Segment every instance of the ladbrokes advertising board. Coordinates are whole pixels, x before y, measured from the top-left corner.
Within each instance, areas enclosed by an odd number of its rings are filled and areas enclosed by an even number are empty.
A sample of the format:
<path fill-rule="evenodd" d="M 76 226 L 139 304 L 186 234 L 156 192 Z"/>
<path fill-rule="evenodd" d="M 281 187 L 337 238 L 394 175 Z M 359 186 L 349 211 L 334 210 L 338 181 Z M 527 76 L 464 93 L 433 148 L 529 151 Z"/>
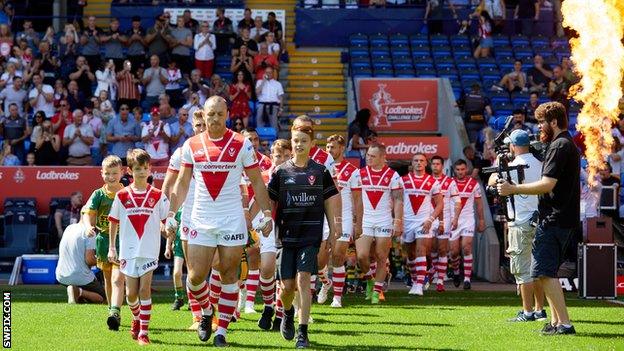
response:
<path fill-rule="evenodd" d="M 83 201 L 86 202 L 92 191 L 102 186 L 103 182 L 99 167 L 57 167 L 0 167 L 0 211 L 2 211 L 4 200 L 8 197 L 36 197 L 38 215 L 43 215 L 48 213 L 50 199 L 54 197 L 69 197 L 72 192 L 80 190 L 83 194 Z M 152 175 L 154 179 L 154 185 L 160 188 L 164 179 L 166 167 L 152 167 Z"/>
<path fill-rule="evenodd" d="M 370 109 L 374 124 L 374 129 L 379 132 L 438 132 L 437 118 L 438 88 L 436 80 L 418 79 L 398 79 L 392 78 L 384 79 L 358 79 L 358 105 L 360 109 L 365 108 Z"/>
<path fill-rule="evenodd" d="M 439 155 L 445 159 L 449 157 L 450 149 L 448 137 L 442 136 L 379 136 L 378 141 L 386 146 L 387 158 L 391 160 L 411 160 L 414 154 L 418 153 L 422 153 L 430 157 L 435 155 Z"/>

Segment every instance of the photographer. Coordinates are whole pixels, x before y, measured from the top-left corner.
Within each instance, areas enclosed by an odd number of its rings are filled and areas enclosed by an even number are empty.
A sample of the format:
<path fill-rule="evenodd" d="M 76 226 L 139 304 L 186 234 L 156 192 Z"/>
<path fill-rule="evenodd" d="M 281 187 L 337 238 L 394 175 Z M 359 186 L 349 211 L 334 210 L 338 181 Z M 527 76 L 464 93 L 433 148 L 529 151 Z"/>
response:
<path fill-rule="evenodd" d="M 572 233 L 579 226 L 580 208 L 580 154 L 567 130 L 568 124 L 565 107 L 557 101 L 541 104 L 534 113 L 539 123 L 541 141 L 550 144 L 547 148 L 542 169 L 542 178 L 538 181 L 525 184 L 513 185 L 507 182 L 498 183 L 498 191 L 501 197 L 516 194 L 539 195 L 539 221 L 533 246 L 533 259 L 531 274 L 543 288 L 551 309 L 552 317 L 551 322 L 546 324 L 542 330 L 544 335 L 575 334 L 575 330 L 570 322 L 563 292 L 557 277 L 557 272 Z"/>
<path fill-rule="evenodd" d="M 513 221 L 508 221 L 508 245 L 507 252 L 510 257 L 510 271 L 514 275 L 519 286 L 522 300 L 523 310 L 518 312 L 517 316 L 509 321 L 518 322 L 541 320 L 546 319 L 546 313 L 543 309 L 544 295 L 540 285 L 534 285 L 530 272 L 531 264 L 531 246 L 535 236 L 535 227 L 532 220 L 538 206 L 538 197 L 534 195 L 513 196 L 513 207 L 510 200 L 507 204 L 508 212 L 512 217 Z M 514 130 L 504 142 L 509 142 L 509 148 L 514 159 L 507 166 L 528 165 L 526 169 L 510 171 L 510 177 L 514 184 L 531 183 L 540 180 L 542 164 L 530 152 L 530 141 L 529 134 L 523 130 Z M 495 186 L 499 178 L 497 173 L 490 175 L 488 186 Z"/>

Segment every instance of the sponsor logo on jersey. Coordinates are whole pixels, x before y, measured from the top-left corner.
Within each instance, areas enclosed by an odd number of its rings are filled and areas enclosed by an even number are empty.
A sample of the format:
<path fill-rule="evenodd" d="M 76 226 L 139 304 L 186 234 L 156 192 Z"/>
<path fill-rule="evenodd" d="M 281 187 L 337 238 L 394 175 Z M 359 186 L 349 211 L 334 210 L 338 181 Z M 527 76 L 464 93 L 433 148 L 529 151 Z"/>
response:
<path fill-rule="evenodd" d="M 314 185 L 316 178 L 314 175 L 310 175 L 309 177 L 308 175 L 308 181 L 310 185 Z"/>
<path fill-rule="evenodd" d="M 245 234 L 243 233 L 240 233 L 236 234 L 227 234 L 223 236 L 224 240 L 229 241 L 237 241 L 244 240 L 245 238 Z"/>
<path fill-rule="evenodd" d="M 144 270 L 144 271 L 156 265 L 157 265 L 157 260 L 153 260 L 155 261 L 152 261 L 142 265 L 142 270 Z"/>
<path fill-rule="evenodd" d="M 236 153 L 236 149 L 234 147 L 230 147 L 228 150 L 228 154 L 232 157 Z"/>
<path fill-rule="evenodd" d="M 155 203 L 155 202 L 154 198 L 152 198 L 150 197 L 147 202 L 149 203 L 147 204 L 151 207 L 154 207 Z"/>
<path fill-rule="evenodd" d="M 297 194 L 293 194 L 289 191 L 287 191 L 287 206 L 307 207 L 312 206 L 316 203 L 317 195 L 310 195 L 305 192 L 301 192 Z"/>

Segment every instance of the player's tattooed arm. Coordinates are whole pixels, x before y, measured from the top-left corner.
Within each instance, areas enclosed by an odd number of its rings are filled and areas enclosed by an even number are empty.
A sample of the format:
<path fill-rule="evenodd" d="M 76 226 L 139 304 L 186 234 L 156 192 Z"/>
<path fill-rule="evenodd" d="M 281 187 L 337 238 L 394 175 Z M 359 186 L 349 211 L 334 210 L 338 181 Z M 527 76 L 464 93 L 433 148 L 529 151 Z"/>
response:
<path fill-rule="evenodd" d="M 403 231 L 403 208 L 404 192 L 402 188 L 398 188 L 400 189 L 395 189 L 391 191 L 391 195 L 393 203 L 394 222 L 393 229 L 393 236 L 397 237 L 401 235 Z"/>

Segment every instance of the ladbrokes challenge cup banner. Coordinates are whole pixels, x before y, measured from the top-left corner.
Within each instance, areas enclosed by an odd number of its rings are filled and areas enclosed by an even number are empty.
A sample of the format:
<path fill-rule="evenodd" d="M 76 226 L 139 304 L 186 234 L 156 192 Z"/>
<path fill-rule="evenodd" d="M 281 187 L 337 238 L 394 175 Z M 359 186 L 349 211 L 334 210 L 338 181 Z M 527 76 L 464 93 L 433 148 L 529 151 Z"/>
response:
<path fill-rule="evenodd" d="M 383 132 L 438 132 L 437 114 L 438 92 L 437 80 L 417 79 L 398 79 L 392 78 L 384 79 L 358 79 L 358 109 L 366 108 L 370 109 L 375 131 Z"/>

